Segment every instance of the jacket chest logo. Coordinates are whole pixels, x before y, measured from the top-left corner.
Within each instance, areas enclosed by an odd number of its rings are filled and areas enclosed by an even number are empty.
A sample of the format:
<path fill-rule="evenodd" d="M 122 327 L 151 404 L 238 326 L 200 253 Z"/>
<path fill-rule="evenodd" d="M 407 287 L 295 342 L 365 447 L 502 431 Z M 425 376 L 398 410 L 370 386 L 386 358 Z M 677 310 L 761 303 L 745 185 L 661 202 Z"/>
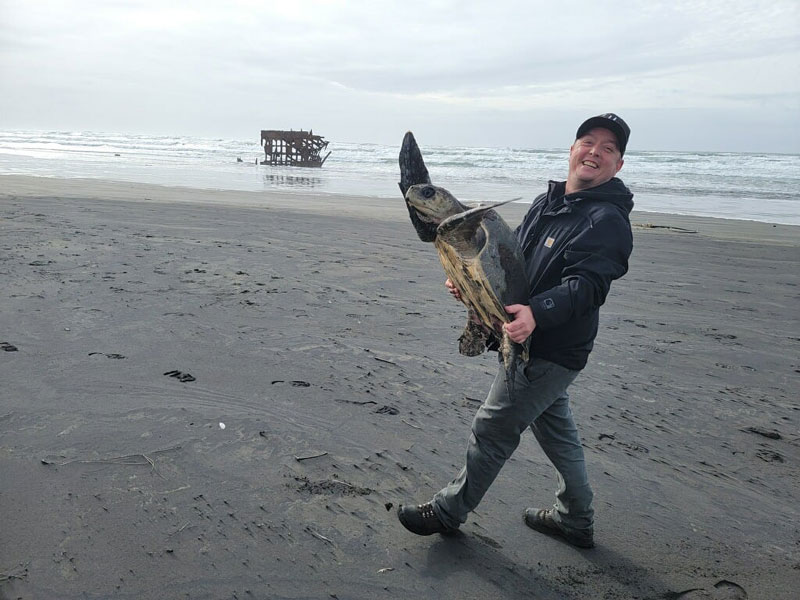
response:
<path fill-rule="evenodd" d="M 547 237 L 543 245 L 547 248 L 552 248 L 553 245 L 555 241 L 555 238 L 551 237 Z"/>

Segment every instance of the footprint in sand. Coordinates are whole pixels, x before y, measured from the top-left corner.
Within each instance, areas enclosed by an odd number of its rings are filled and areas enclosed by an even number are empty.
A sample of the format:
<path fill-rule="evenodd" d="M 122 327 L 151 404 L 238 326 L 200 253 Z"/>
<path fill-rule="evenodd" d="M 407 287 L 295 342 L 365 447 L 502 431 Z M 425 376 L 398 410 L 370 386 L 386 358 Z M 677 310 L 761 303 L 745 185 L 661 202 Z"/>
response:
<path fill-rule="evenodd" d="M 123 355 L 115 353 L 107 353 L 95 352 L 91 352 L 87 355 L 92 356 L 97 355 L 101 355 L 106 357 L 110 359 L 123 359 L 127 358 Z"/>
<path fill-rule="evenodd" d="M 182 382 L 189 382 L 194 381 L 197 379 L 190 374 L 186 373 L 177 370 L 173 370 L 164 373 L 165 376 L 169 376 L 177 379 Z"/>
<path fill-rule="evenodd" d="M 733 582 L 725 580 L 721 580 L 715 584 L 711 589 L 701 589 L 699 588 L 683 591 L 669 597 L 673 600 L 747 600 L 748 596 L 744 588 Z"/>
<path fill-rule="evenodd" d="M 310 387 L 311 384 L 307 382 L 298 380 L 295 380 L 287 382 L 294 387 Z M 273 380 L 271 383 L 272 385 L 279 384 L 288 383 L 283 380 Z"/>

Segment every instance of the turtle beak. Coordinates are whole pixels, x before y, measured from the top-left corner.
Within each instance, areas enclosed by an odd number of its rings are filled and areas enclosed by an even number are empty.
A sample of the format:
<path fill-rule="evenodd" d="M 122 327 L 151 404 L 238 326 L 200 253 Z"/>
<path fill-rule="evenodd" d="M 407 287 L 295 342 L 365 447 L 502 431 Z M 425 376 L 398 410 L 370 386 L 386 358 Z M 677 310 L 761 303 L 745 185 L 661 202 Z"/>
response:
<path fill-rule="evenodd" d="M 431 218 L 423 214 L 406 199 L 406 203 L 410 218 L 419 238 L 424 242 L 433 242 L 436 237 L 438 224 Z"/>

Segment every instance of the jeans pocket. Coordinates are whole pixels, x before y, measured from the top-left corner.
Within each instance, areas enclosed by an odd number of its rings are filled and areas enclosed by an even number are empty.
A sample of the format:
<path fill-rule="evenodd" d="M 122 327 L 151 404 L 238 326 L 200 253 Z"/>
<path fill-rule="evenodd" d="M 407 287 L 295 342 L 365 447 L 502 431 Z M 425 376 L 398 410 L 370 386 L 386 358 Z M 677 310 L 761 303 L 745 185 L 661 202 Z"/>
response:
<path fill-rule="evenodd" d="M 522 371 L 525 378 L 529 383 L 533 383 L 549 375 L 557 366 L 555 363 L 539 359 L 531 359 Z"/>

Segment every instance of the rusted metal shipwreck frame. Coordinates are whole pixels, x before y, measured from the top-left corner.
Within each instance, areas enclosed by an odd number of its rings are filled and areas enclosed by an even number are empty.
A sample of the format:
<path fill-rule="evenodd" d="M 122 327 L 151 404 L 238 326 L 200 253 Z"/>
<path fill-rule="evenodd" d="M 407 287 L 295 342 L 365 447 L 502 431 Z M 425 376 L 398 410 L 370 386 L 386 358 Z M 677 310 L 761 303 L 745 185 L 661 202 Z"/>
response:
<path fill-rule="evenodd" d="M 312 131 L 300 131 L 261 130 L 261 144 L 265 152 L 265 158 L 261 164 L 266 165 L 283 165 L 305 167 L 321 167 L 331 152 L 327 153 L 323 159 L 319 154 L 328 147 L 328 143 L 322 136 L 314 135 Z"/>

